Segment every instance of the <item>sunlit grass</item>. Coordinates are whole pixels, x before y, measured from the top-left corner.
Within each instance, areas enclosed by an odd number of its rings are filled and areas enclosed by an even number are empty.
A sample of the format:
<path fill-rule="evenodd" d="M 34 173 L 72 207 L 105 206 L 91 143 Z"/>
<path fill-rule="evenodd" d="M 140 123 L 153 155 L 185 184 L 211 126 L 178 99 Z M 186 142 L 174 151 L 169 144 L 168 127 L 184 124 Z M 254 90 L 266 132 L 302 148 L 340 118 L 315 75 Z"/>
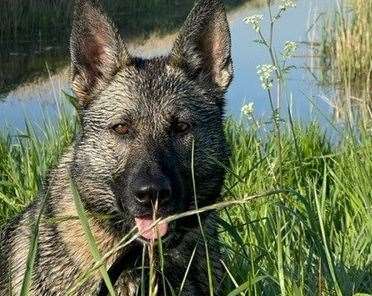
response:
<path fill-rule="evenodd" d="M 331 144 L 324 133 L 315 124 L 307 127 L 296 126 L 293 132 L 296 136 L 297 148 L 295 148 L 295 139 L 288 131 L 283 138 L 283 180 L 285 188 L 292 189 L 292 193 L 284 195 L 280 198 L 261 199 L 257 202 L 227 210 L 222 212 L 223 222 L 222 243 L 226 253 L 225 262 L 237 284 L 246 287 L 244 291 L 249 291 L 248 295 L 280 295 L 278 261 L 278 224 L 281 224 L 280 233 L 283 255 L 285 288 L 287 295 L 352 295 L 357 291 L 372 292 L 372 181 L 372 163 L 370 155 L 372 151 L 372 138 L 363 132 L 357 139 L 344 135 L 337 144 Z M 240 127 L 231 122 L 226 129 L 232 148 L 231 169 L 245 181 L 239 183 L 233 175 L 229 174 L 226 184 L 230 198 L 239 199 L 246 195 L 264 191 L 275 186 L 278 173 L 278 160 L 272 155 L 275 139 L 269 135 L 267 140 L 263 140 L 255 130 Z M 227 294 L 234 286 L 232 281 L 228 280 Z"/>
<path fill-rule="evenodd" d="M 23 209 L 34 199 L 47 173 L 57 162 L 68 144 L 70 144 L 75 133 L 77 124 L 72 116 L 68 115 L 64 108 L 61 108 L 60 119 L 55 123 L 47 119 L 44 120 L 42 126 L 34 126 L 30 122 L 26 122 L 26 129 L 22 132 L 5 127 L 0 132 L 0 227 L 10 218 Z"/>
<path fill-rule="evenodd" d="M 257 194 L 264 193 L 276 188 L 279 165 L 275 152 L 275 133 L 262 134 L 259 129 L 229 121 L 226 125 L 226 135 L 232 149 L 230 164 L 224 191 L 225 201 L 238 202 L 234 207 L 225 203 L 220 211 L 220 247 L 223 251 L 223 261 L 226 271 L 222 285 L 225 295 L 240 295 L 241 291 L 249 295 L 280 295 L 278 260 L 278 243 L 283 251 L 283 275 L 285 291 L 289 295 L 319 295 L 351 295 L 356 292 L 372 292 L 372 214 L 371 210 L 372 196 L 372 138 L 362 131 L 358 136 L 343 135 L 336 144 L 331 144 L 325 133 L 315 124 L 304 127 L 296 125 L 293 130 L 285 128 L 282 139 L 282 168 L 284 191 L 281 195 L 273 194 L 243 204 L 242 199 Z M 2 223 L 7 221 L 26 206 L 36 195 L 49 168 L 54 165 L 64 149 L 72 140 L 75 128 L 73 121 L 61 118 L 60 130 L 45 132 L 50 135 L 41 140 L 32 131 L 27 131 L 27 137 L 1 137 L 2 147 L 0 172 L 2 177 L 0 206 Z M 207 238 L 209 248 L 216 247 L 216 238 Z M 180 288 L 183 283 L 170 283 Z M 103 265 L 99 262 L 94 265 L 96 269 Z M 129 236 L 124 241 L 128 243 Z"/>
<path fill-rule="evenodd" d="M 297 122 L 281 120 L 282 114 L 272 106 L 272 119 L 253 119 L 254 107 L 245 109 L 246 117 L 239 123 L 228 119 L 224 129 L 231 150 L 230 164 L 226 169 L 227 173 L 222 201 L 208 207 L 166 218 L 166 222 L 207 211 L 219 211 L 218 225 L 220 237 L 209 237 L 203 233 L 204 246 L 206 253 L 213 248 L 220 248 L 223 254 L 221 262 L 224 269 L 223 282 L 213 283 L 212 269 L 208 268 L 210 295 L 218 286 L 221 295 L 353 295 L 372 292 L 372 136 L 362 123 L 359 130 L 346 129 L 337 132 L 336 139 L 321 129 L 317 123 L 303 124 Z M 24 209 L 37 195 L 49 170 L 55 166 L 63 153 L 72 142 L 78 127 L 77 120 L 62 109 L 57 124 L 45 119 L 43 127 L 35 127 L 28 122 L 25 132 L 4 130 L 0 136 L 0 227 Z M 120 242 L 106 254 L 101 254 L 89 227 L 89 216 L 85 213 L 77 191 L 74 195 L 78 216 L 84 228 L 90 250 L 94 258 L 91 269 L 87 270 L 71 283 L 71 288 L 65 295 L 73 295 L 99 270 L 111 294 L 115 294 L 106 269 L 106 261 L 136 239 L 139 235 L 135 229 L 124 235 Z M 150 295 L 157 295 L 159 280 L 171 286 L 176 295 L 181 295 L 193 260 L 196 250 L 192 253 L 182 281 L 178 283 L 170 283 L 164 277 L 166 248 L 161 244 L 143 248 L 141 295 L 146 295 L 146 286 Z M 28 268 L 24 278 L 22 295 L 26 295 L 31 284 L 40 219 L 36 219 L 28 259 Z M 332 66 L 333 73 L 343 70 L 349 87 L 355 69 L 344 69 L 354 56 L 344 64 Z M 277 77 L 271 81 L 267 77 L 264 87 L 268 92 L 268 98 L 272 103 L 272 94 L 268 85 L 274 83 L 283 84 L 280 68 L 276 67 Z M 267 48 L 272 54 L 272 65 L 277 63 L 271 41 L 266 41 Z M 342 44 L 332 58 L 342 54 L 347 58 L 352 52 L 342 53 Z M 369 72 L 367 67 L 360 70 L 362 76 Z M 194 184 L 194 198 L 197 198 L 198 187 Z M 144 260 L 148 251 L 150 260 Z M 209 259 L 206 255 L 205 259 L 209 266 Z M 201 229 L 204 223 L 199 219 Z M 354 1 L 362 6 L 359 0 Z"/>

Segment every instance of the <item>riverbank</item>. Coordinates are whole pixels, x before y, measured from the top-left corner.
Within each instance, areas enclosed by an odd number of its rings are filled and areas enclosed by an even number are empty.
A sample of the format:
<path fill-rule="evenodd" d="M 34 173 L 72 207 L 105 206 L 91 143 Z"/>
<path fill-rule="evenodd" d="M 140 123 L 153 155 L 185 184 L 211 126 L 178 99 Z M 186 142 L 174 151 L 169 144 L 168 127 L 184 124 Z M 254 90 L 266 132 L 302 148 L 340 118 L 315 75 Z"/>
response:
<path fill-rule="evenodd" d="M 314 295 L 361 296 L 372 291 L 372 131 L 365 121 L 353 116 L 353 110 L 346 109 L 346 119 L 340 125 L 313 98 L 325 96 L 317 91 L 314 96 L 301 90 L 292 92 L 301 82 L 311 87 L 311 81 L 307 75 L 302 78 L 296 51 L 302 44 L 292 39 L 308 11 L 305 1 L 301 1 L 302 9 L 291 11 L 297 5 L 292 1 L 282 1 L 280 5 L 275 5 L 269 0 L 269 14 L 263 10 L 244 10 L 238 13 L 239 21 L 232 25 L 233 46 L 239 53 L 234 60 L 235 71 L 240 80 L 235 80 L 231 86 L 240 91 L 228 94 L 228 102 L 235 100 L 233 118 L 226 120 L 225 131 L 231 150 L 231 155 L 222 196 L 225 207 L 218 205 L 211 206 L 219 209 L 219 237 L 206 237 L 208 248 L 218 248 L 222 250 L 223 278 L 222 283 L 217 283 L 222 295 Z M 22 211 L 35 199 L 49 171 L 53 168 L 79 131 L 79 126 L 72 107 L 64 100 L 59 98 L 60 90 L 51 88 L 56 107 L 37 117 L 37 121 L 26 120 L 25 128 L 18 131 L 9 124 L 0 127 L 0 228 Z M 172 19 L 180 16 L 162 10 L 153 14 L 154 19 L 148 18 L 149 23 L 166 14 Z M 306 108 L 296 110 L 293 100 L 301 107 L 309 105 L 318 111 L 307 116 Z M 3 104 L 3 113 L 17 113 L 17 107 Z M 81 212 L 79 217 L 68 217 L 88 224 Z M 239 100 L 245 98 L 249 100 L 242 110 Z M 147 33 L 146 18 L 142 16 L 143 27 Z M 32 105 L 27 105 L 27 115 L 32 114 Z M 31 88 L 20 89 L 28 94 L 32 93 Z M 150 5 L 158 1 L 139 1 Z M 327 122 L 327 128 L 321 124 L 320 118 Z M 51 82 L 59 77 L 50 75 Z M 48 16 L 48 6 L 43 11 Z M 244 40 L 255 40 L 255 44 Z M 178 287 L 182 283 L 171 283 Z M 282 33 L 290 32 L 289 37 Z"/>
<path fill-rule="evenodd" d="M 372 1 L 368 0 L 352 0 L 340 3 L 335 11 L 332 15 L 327 17 L 323 26 L 323 31 L 321 41 L 321 70 L 323 82 L 336 88 L 336 95 L 333 102 L 338 117 L 346 118 L 352 121 L 356 115 L 368 122 L 371 126 L 372 114 Z M 355 116 L 350 118 L 350 114 Z"/>

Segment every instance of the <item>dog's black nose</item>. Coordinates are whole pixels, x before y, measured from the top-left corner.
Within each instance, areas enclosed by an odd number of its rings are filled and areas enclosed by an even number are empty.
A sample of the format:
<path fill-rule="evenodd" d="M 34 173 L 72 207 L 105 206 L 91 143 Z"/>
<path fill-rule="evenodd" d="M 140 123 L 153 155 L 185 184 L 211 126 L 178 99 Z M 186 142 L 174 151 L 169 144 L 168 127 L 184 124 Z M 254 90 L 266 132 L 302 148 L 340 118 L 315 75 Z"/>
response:
<path fill-rule="evenodd" d="M 159 206 L 169 201 L 171 194 L 171 187 L 169 181 L 165 178 L 158 178 L 153 180 L 138 180 L 135 185 L 134 192 L 137 200 L 140 204 L 148 206 L 155 205 L 157 200 Z"/>

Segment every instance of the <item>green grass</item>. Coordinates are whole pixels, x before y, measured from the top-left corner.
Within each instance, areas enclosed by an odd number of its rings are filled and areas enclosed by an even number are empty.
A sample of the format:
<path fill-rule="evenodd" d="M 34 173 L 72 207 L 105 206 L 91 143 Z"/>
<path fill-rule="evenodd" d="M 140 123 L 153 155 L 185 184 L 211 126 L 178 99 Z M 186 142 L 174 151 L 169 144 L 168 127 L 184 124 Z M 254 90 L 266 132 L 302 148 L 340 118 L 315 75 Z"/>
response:
<path fill-rule="evenodd" d="M 246 295 L 280 295 L 279 279 L 283 276 L 286 295 L 352 295 L 357 292 L 372 292 L 372 163 L 371 159 L 372 145 L 372 136 L 363 133 L 356 139 L 345 134 L 339 143 L 332 145 L 326 135 L 314 124 L 306 127 L 296 126 L 293 131 L 284 131 L 282 168 L 284 187 L 293 191 L 289 194 L 284 194 L 237 207 L 222 212 L 223 222 L 223 246 L 226 251 L 226 265 L 238 286 L 243 285 L 247 286 Z M 231 170 L 245 180 L 238 183 L 233 174 L 229 174 L 226 183 L 226 195 L 235 200 L 254 193 L 266 191 L 276 186 L 279 169 L 278 160 L 275 156 L 275 137 L 269 134 L 266 140 L 258 135 L 258 131 L 244 128 L 230 122 L 227 126 L 227 134 L 232 147 Z M 226 290 L 226 294 L 234 288 L 231 281 Z M 278 267 L 282 255 L 282 269 Z"/>
<path fill-rule="evenodd" d="M 358 292 L 372 292 L 372 158 L 372 137 L 362 131 L 357 135 L 349 135 L 346 130 L 337 143 L 331 144 L 326 134 L 314 123 L 304 127 L 297 124 L 293 129 L 282 126 L 282 180 L 285 193 L 260 198 L 250 203 L 237 205 L 220 210 L 221 239 L 219 243 L 223 251 L 226 271 L 223 283 L 224 295 L 278 295 L 284 292 L 288 295 L 352 295 Z M 35 196 L 48 169 L 55 165 L 64 148 L 72 141 L 76 125 L 70 116 L 63 115 L 55 128 L 46 123 L 41 141 L 31 128 L 14 138 L 3 134 L 0 138 L 0 173 L 1 177 L 0 220 L 2 224 L 22 210 Z M 229 172 L 226 179 L 224 196 L 226 201 L 240 200 L 251 195 L 267 192 L 277 188 L 279 167 L 275 131 L 262 134 L 262 130 L 239 124 L 231 120 L 226 123 L 226 135 L 232 149 Z M 209 238 L 208 247 L 215 246 L 215 238 Z"/>
<path fill-rule="evenodd" d="M 0 227 L 8 220 L 21 210 L 25 208 L 36 195 L 47 173 L 57 162 L 65 148 L 72 140 L 75 133 L 76 125 L 75 121 L 65 111 L 61 111 L 60 118 L 55 125 L 50 121 L 45 118 L 43 126 L 36 127 L 27 122 L 25 131 L 21 132 L 10 129 L 0 131 Z"/>
<path fill-rule="evenodd" d="M 222 295 L 356 295 L 360 293 L 372 293 L 372 132 L 362 123 L 359 128 L 346 128 L 331 136 L 320 128 L 317 123 L 303 124 L 291 120 L 280 121 L 283 116 L 273 103 L 275 91 L 265 86 L 272 108 L 272 121 L 243 118 L 241 124 L 231 119 L 226 122 L 226 134 L 231 150 L 230 162 L 224 188 L 222 203 L 211 206 L 207 209 L 218 209 L 220 214 L 219 224 L 220 238 L 205 237 L 205 248 L 220 247 L 223 253 L 224 278 L 221 283 L 212 283 L 213 275 L 209 275 L 210 289 L 213 285 L 222 288 Z M 37 194 L 48 171 L 57 164 L 58 160 L 77 132 L 77 121 L 61 108 L 59 121 L 54 124 L 45 119 L 43 127 L 35 128 L 29 123 L 25 132 L 3 131 L 0 135 L 0 227 L 25 208 Z M 75 290 L 97 270 L 103 274 L 109 287 L 109 280 L 106 276 L 105 261 L 108 257 L 133 241 L 138 235 L 134 231 L 125 235 L 119 244 L 107 254 L 100 254 L 89 228 L 89 222 L 76 194 L 75 199 L 90 247 L 95 259 L 94 266 L 79 278 L 67 295 L 74 295 Z M 281 64 L 272 42 L 272 33 L 267 39 L 258 31 L 263 44 L 270 53 L 272 65 L 276 65 L 273 82 L 283 88 L 286 70 Z M 32 246 L 29 251 L 28 270 L 23 281 L 24 295 L 27 295 L 36 250 L 37 227 L 35 227 Z M 150 275 L 148 285 L 153 296 L 157 288 L 154 271 L 157 266 L 150 265 Z M 277 17 L 270 10 L 271 31 Z M 154 246 L 149 246 L 149 256 L 155 254 Z M 181 217 L 167 217 L 168 222 Z M 284 10 L 277 14 L 278 19 L 284 14 Z M 183 283 L 169 283 L 179 287 Z M 195 211 L 184 215 L 199 214 Z M 143 273 L 149 272 L 144 267 Z"/>

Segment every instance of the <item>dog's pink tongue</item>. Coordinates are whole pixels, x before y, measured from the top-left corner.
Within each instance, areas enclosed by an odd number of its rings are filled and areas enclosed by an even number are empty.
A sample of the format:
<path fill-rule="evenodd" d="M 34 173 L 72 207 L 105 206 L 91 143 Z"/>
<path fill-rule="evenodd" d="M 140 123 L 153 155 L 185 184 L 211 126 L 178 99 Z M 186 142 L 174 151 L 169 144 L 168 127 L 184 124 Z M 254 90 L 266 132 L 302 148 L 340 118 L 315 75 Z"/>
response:
<path fill-rule="evenodd" d="M 164 236 L 168 231 L 168 224 L 166 223 L 160 223 L 155 226 L 151 229 L 151 227 L 155 221 L 152 218 L 148 217 L 142 217 L 138 218 L 135 218 L 136 225 L 139 231 L 139 234 L 143 237 L 148 240 L 153 240 L 158 239 Z"/>

